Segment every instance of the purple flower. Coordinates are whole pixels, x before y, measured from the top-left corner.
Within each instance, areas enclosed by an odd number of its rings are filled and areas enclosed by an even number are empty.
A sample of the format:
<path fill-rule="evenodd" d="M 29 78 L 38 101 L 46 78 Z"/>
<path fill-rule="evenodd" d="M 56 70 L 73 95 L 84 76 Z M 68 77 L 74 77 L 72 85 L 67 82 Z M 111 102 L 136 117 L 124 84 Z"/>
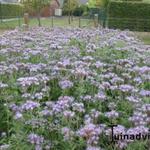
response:
<path fill-rule="evenodd" d="M 52 116 L 53 116 L 53 112 L 50 110 L 44 109 L 46 110 L 43 110 L 39 113 L 43 116 L 47 116 L 45 117 Z"/>
<path fill-rule="evenodd" d="M 65 89 L 73 87 L 73 83 L 72 82 L 68 80 L 63 80 L 65 81 L 61 81 L 60 80 L 59 85 L 62 89 Z"/>
<path fill-rule="evenodd" d="M 115 119 L 119 117 L 119 113 L 114 110 L 113 110 L 109 112 L 107 112 L 106 111 L 105 116 L 111 119 Z"/>
<path fill-rule="evenodd" d="M 72 103 L 73 103 L 74 99 L 73 97 L 66 96 L 63 96 L 59 97 L 58 101 L 54 104 L 53 104 L 52 108 L 52 112 L 55 114 L 62 113 L 62 111 L 67 110 L 65 109 L 70 108 Z"/>
<path fill-rule="evenodd" d="M 120 149 L 125 149 L 128 145 L 129 144 L 125 141 L 119 141 L 121 140 L 117 141 L 117 142 L 116 146 Z"/>
<path fill-rule="evenodd" d="M 135 126 L 140 125 L 145 125 L 146 123 L 146 121 L 147 115 L 141 112 L 135 111 L 131 117 L 129 117 L 129 121 L 131 121 Z"/>
<path fill-rule="evenodd" d="M 59 67 L 65 68 L 71 64 L 70 61 L 70 59 L 65 59 L 61 62 L 58 62 L 57 65 Z"/>
<path fill-rule="evenodd" d="M 14 117 L 14 119 L 18 120 L 19 119 L 23 118 L 23 117 L 22 113 L 18 112 L 17 111 Z"/>
<path fill-rule="evenodd" d="M 89 145 L 88 145 L 86 149 L 87 150 L 104 150 L 102 148 Z"/>
<path fill-rule="evenodd" d="M 43 144 L 44 140 L 44 138 L 43 137 L 33 133 L 31 133 L 30 135 L 29 133 L 28 140 L 31 144 L 39 145 Z"/>
<path fill-rule="evenodd" d="M 132 92 L 134 89 L 134 87 L 130 85 L 125 85 L 127 84 L 123 85 L 120 85 L 119 88 L 122 92 Z"/>
<path fill-rule="evenodd" d="M 39 85 L 39 81 L 38 78 L 34 77 L 23 77 L 25 78 L 22 77 L 18 79 L 17 80 L 22 87 L 24 87 L 32 85 L 32 84 Z"/>
<path fill-rule="evenodd" d="M 40 106 L 41 105 L 37 102 L 32 101 L 28 101 L 22 105 L 22 109 L 26 111 L 27 110 L 32 110 Z"/>
<path fill-rule="evenodd" d="M 85 95 L 87 96 L 82 97 L 83 101 L 88 102 L 92 101 L 92 96 L 90 95 Z"/>
<path fill-rule="evenodd" d="M 67 110 L 63 112 L 64 117 L 68 119 L 70 119 L 74 117 L 75 116 L 75 112 L 69 111 L 68 112 Z"/>
<path fill-rule="evenodd" d="M 10 148 L 10 145 L 8 144 L 2 144 L 4 145 L 0 145 L 0 150 L 6 150 Z"/>
<path fill-rule="evenodd" d="M 36 99 L 41 100 L 43 97 L 43 93 L 41 92 L 39 93 L 35 93 L 35 96 L 34 94 L 33 99 Z"/>
<path fill-rule="evenodd" d="M 99 139 L 99 135 L 103 132 L 102 131 L 100 127 L 95 125 L 91 123 L 90 124 L 86 124 L 85 126 L 78 131 L 77 130 L 77 135 L 81 136 L 82 137 L 86 140 L 87 144 L 97 144 Z"/>
<path fill-rule="evenodd" d="M 72 108 L 74 111 L 82 113 L 83 112 L 84 113 L 85 112 L 84 105 L 83 103 L 73 103 L 72 106 Z"/>
<path fill-rule="evenodd" d="M 36 145 L 35 148 L 35 150 L 42 150 L 42 146 L 38 145 Z"/>
<path fill-rule="evenodd" d="M 129 102 L 134 103 L 140 103 L 141 101 L 141 99 L 134 96 L 130 96 L 126 98 Z"/>
<path fill-rule="evenodd" d="M 118 77 L 115 77 L 110 80 L 112 84 L 119 84 L 124 82 L 124 80 Z"/>
<path fill-rule="evenodd" d="M 95 99 L 102 101 L 106 100 L 106 96 L 103 92 L 99 92 L 99 93 L 95 95 Z"/>
<path fill-rule="evenodd" d="M 117 125 L 116 127 L 113 127 L 114 131 L 114 135 L 116 135 L 125 134 L 126 132 L 126 131 L 125 127 L 121 125 Z M 106 135 L 112 136 L 112 130 L 110 129 L 108 129 L 105 131 Z"/>
<path fill-rule="evenodd" d="M 135 68 L 137 72 L 138 71 L 140 74 L 149 73 L 150 71 L 150 67 L 146 66 L 142 66 L 144 67 L 139 67 Z"/>
<path fill-rule="evenodd" d="M 93 61 L 93 57 L 91 56 L 85 56 L 81 59 L 83 59 L 83 61 L 89 62 Z"/>
<path fill-rule="evenodd" d="M 93 65 L 95 65 L 97 69 L 102 68 L 103 68 L 104 65 L 105 67 L 105 64 L 99 61 L 98 61 Z"/>
<path fill-rule="evenodd" d="M 146 97 L 150 96 L 150 91 L 148 90 L 141 90 L 139 94 L 142 96 L 148 96 Z"/>
<path fill-rule="evenodd" d="M 8 85 L 1 82 L 0 83 L 0 88 L 4 88 L 8 87 Z"/>
<path fill-rule="evenodd" d="M 145 112 L 149 117 L 150 115 L 150 104 L 144 104 L 142 107 L 142 111 Z"/>
<path fill-rule="evenodd" d="M 92 109 L 90 113 L 91 118 L 96 119 L 102 114 L 102 113 L 94 109 Z"/>
<path fill-rule="evenodd" d="M 64 140 L 69 140 L 69 141 L 73 139 L 74 135 L 74 132 L 70 129 L 67 127 L 65 127 L 61 129 L 61 133 L 63 134 L 64 138 Z"/>
<path fill-rule="evenodd" d="M 109 103 L 108 107 L 110 110 L 114 110 L 116 108 L 116 104 L 114 102 L 110 102 L 112 103 Z"/>

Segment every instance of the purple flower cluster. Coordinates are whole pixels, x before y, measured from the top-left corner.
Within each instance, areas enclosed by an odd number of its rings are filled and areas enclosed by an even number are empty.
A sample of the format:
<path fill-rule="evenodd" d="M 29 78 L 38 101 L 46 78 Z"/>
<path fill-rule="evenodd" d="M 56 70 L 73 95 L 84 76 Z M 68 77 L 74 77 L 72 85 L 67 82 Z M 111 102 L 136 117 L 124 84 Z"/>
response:
<path fill-rule="evenodd" d="M 42 144 L 44 142 L 44 138 L 43 137 L 33 133 L 31 133 L 30 135 L 29 133 L 28 140 L 31 144 L 41 145 L 39 144 Z"/>
<path fill-rule="evenodd" d="M 72 82 L 68 80 L 63 80 L 65 81 L 60 81 L 59 84 L 59 86 L 63 89 L 71 88 L 73 85 L 73 83 Z"/>
<path fill-rule="evenodd" d="M 150 47 L 142 44 L 139 40 L 132 36 L 131 32 L 97 28 L 85 28 L 81 29 L 77 28 L 54 28 L 50 29 L 41 27 L 42 28 L 32 28 L 27 31 L 23 31 L 23 29 L 16 29 L 5 33 L 0 39 L 0 91 L 2 107 L 2 127 L 4 123 L 12 131 L 8 131 L 9 136 L 0 134 L 2 139 L 0 149 L 4 149 L 8 147 L 5 142 L 9 143 L 10 149 L 15 147 L 17 143 L 23 145 L 28 142 L 37 150 L 48 149 L 80 149 L 93 150 L 112 149 L 109 147 L 114 147 L 119 150 L 127 148 L 133 142 L 129 140 L 119 140 L 113 145 L 107 137 L 111 137 L 111 130 L 108 126 L 111 122 L 119 124 L 114 129 L 114 134 L 118 135 L 123 134 L 136 134 L 140 133 L 144 134 L 148 133 L 148 128 L 150 124 L 150 111 L 149 98 L 150 94 L 149 87 L 149 74 L 150 70 L 148 52 L 149 54 Z M 21 139 L 28 134 L 27 141 Z M 15 142 L 9 142 L 10 138 Z M 13 122 L 8 123 L 9 120 Z"/>
<path fill-rule="evenodd" d="M 40 105 L 40 103 L 32 101 L 28 101 L 21 106 L 23 108 L 21 109 L 25 111 L 32 110 L 39 107 Z"/>
<path fill-rule="evenodd" d="M 93 124 L 88 124 L 86 125 L 78 131 L 77 132 L 78 135 L 84 138 L 85 138 L 85 139 L 87 143 L 88 144 L 93 145 L 94 143 L 94 145 L 98 144 L 99 137 L 102 132 L 101 128 L 100 127 Z"/>

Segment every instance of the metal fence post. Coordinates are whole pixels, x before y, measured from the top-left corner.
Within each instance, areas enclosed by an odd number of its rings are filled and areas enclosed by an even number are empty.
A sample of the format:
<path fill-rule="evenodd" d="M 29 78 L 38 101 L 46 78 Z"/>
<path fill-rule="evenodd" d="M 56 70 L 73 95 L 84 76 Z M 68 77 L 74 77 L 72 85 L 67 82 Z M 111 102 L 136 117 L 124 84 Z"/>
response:
<path fill-rule="evenodd" d="M 18 16 L 18 24 L 20 28 L 21 25 L 20 16 Z"/>
<path fill-rule="evenodd" d="M 53 15 L 51 21 L 52 25 L 51 23 L 53 29 L 54 25 L 54 19 Z"/>
<path fill-rule="evenodd" d="M 81 26 L 81 18 L 79 16 L 79 29 Z"/>

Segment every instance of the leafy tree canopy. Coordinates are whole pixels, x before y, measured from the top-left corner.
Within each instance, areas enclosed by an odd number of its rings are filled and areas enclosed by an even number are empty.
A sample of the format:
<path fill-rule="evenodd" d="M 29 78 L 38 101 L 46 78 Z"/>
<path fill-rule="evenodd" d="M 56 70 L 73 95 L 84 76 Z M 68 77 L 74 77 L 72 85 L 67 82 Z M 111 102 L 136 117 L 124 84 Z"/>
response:
<path fill-rule="evenodd" d="M 108 4 L 109 0 L 89 0 L 88 3 L 88 7 L 91 8 L 98 8 L 106 6 Z"/>
<path fill-rule="evenodd" d="M 73 12 L 79 5 L 79 4 L 78 0 L 65 0 L 64 3 L 64 7 L 63 8 L 65 12 L 70 12 L 68 11 Z"/>
<path fill-rule="evenodd" d="M 49 2 L 52 0 L 21 0 L 21 2 L 24 6 L 26 12 L 27 11 L 32 10 L 38 12 L 45 6 L 51 3 Z"/>

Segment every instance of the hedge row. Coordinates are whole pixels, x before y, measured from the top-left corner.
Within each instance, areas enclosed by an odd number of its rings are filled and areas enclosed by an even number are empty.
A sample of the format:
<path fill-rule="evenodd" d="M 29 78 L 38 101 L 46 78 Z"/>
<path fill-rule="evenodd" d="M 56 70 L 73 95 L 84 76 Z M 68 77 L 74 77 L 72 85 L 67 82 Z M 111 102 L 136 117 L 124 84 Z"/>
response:
<path fill-rule="evenodd" d="M 127 2 L 121 1 L 115 2 L 117 1 L 113 1 L 109 3 L 108 20 L 108 26 L 111 28 L 130 29 L 129 30 L 147 31 L 150 31 L 150 4 L 146 3 L 138 2 Z"/>
<path fill-rule="evenodd" d="M 144 0 L 115 0 L 118 1 L 129 1 L 136 2 L 134 1 L 142 2 Z"/>
<path fill-rule="evenodd" d="M 22 16 L 23 12 L 23 7 L 21 5 L 15 4 L 1 4 L 0 8 L 1 6 L 0 13 L 0 17 L 5 19 L 6 18 L 11 18 L 15 17 Z"/>

